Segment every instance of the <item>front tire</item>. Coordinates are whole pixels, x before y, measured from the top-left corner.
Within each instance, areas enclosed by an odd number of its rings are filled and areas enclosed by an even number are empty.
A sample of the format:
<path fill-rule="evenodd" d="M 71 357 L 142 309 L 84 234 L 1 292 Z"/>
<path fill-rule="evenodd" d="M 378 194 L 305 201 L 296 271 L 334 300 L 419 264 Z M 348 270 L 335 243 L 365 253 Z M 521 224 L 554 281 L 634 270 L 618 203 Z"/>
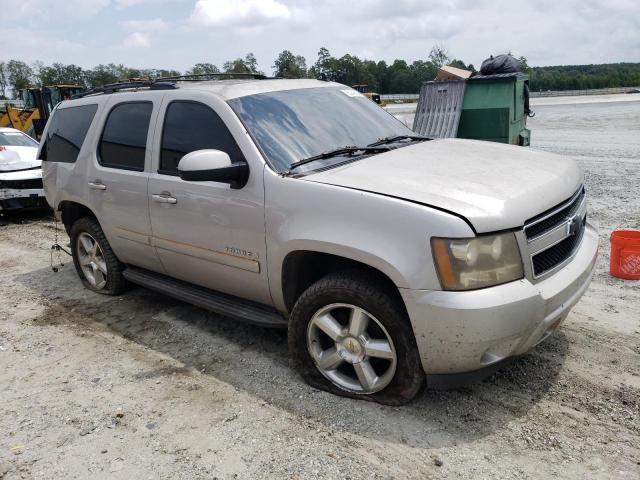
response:
<path fill-rule="evenodd" d="M 122 275 L 123 265 L 114 254 L 98 222 L 94 218 L 86 217 L 78 220 L 71 227 L 70 234 L 74 266 L 84 286 L 88 289 L 105 295 L 118 295 L 126 288 L 126 281 Z"/>
<path fill-rule="evenodd" d="M 298 299 L 291 314 L 289 329 L 289 346 L 294 365 L 308 383 L 317 388 L 348 397 L 370 399 L 384 404 L 397 405 L 408 402 L 420 391 L 425 379 L 412 329 L 404 307 L 399 300 L 376 283 L 357 273 L 330 274 L 309 287 Z"/>

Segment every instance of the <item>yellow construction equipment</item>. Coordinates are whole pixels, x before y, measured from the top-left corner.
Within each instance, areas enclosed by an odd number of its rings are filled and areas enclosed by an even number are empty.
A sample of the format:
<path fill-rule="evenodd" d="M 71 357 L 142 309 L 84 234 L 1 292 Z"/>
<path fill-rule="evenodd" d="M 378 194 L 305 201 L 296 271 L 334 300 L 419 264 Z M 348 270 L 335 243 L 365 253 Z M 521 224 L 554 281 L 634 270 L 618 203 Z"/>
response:
<path fill-rule="evenodd" d="M 369 90 L 368 85 L 364 84 L 360 85 L 354 85 L 351 87 L 364 95 L 371 100 L 381 106 L 385 106 L 386 104 L 381 98 L 380 94 L 373 92 Z"/>
<path fill-rule="evenodd" d="M 39 139 L 44 129 L 46 122 L 56 105 L 62 101 L 84 90 L 83 88 L 77 85 L 52 85 L 54 86 L 36 87 L 27 88 L 20 91 L 20 95 L 24 106 L 20 107 L 10 103 L 6 103 L 6 110 L 4 113 L 0 112 L 0 127 L 9 127 L 18 129 L 30 135 L 35 138 Z"/>

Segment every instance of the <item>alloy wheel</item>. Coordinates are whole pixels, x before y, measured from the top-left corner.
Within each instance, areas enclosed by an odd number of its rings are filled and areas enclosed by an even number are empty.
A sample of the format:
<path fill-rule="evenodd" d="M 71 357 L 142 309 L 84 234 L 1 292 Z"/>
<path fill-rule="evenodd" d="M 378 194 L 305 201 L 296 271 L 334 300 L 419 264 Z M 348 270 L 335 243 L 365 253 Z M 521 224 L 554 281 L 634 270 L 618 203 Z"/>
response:
<path fill-rule="evenodd" d="M 106 262 L 102 250 L 94 237 L 84 231 L 77 237 L 77 246 L 76 250 L 78 257 L 78 261 L 85 277 L 89 284 L 99 291 L 106 286 L 108 278 L 108 271 Z"/>
<path fill-rule="evenodd" d="M 318 370 L 334 384 L 340 388 L 353 393 L 370 394 L 383 390 L 392 380 L 396 371 L 397 357 L 393 342 L 391 337 L 379 320 L 362 308 L 349 304 L 336 303 L 328 305 L 318 310 L 312 317 L 307 329 L 307 348 Z"/>

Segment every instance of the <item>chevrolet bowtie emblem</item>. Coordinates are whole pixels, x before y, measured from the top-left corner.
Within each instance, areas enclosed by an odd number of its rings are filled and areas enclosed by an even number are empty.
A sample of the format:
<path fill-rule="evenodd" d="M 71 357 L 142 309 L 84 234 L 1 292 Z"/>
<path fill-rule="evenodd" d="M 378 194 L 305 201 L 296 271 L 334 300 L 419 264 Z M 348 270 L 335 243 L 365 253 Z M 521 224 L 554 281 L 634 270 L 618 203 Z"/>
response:
<path fill-rule="evenodd" d="M 579 216 L 577 215 L 576 215 L 570 219 L 566 226 L 566 232 L 567 236 L 573 236 L 577 234 L 578 234 L 582 222 Z"/>

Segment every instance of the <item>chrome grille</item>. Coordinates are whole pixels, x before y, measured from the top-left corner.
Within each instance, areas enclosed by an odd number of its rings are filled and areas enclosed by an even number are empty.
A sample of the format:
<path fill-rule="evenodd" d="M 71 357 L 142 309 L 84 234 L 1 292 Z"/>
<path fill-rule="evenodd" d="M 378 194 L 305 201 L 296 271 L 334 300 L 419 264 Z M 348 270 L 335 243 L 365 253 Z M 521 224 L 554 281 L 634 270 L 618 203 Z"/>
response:
<path fill-rule="evenodd" d="M 579 232 L 566 238 L 558 243 L 538 254 L 532 256 L 533 273 L 536 278 L 551 270 L 571 256 L 581 241 L 584 231 L 584 224 Z M 585 217 L 583 223 L 587 222 Z"/>
<path fill-rule="evenodd" d="M 546 212 L 533 218 L 525 223 L 524 231 L 527 242 L 533 277 L 536 279 L 550 273 L 562 265 L 571 258 L 581 242 L 586 224 L 586 192 L 582 186 L 571 198 Z"/>
<path fill-rule="evenodd" d="M 525 234 L 528 239 L 532 239 L 558 226 L 576 213 L 585 197 L 586 193 L 583 186 L 568 201 L 552 209 L 525 222 Z"/>

